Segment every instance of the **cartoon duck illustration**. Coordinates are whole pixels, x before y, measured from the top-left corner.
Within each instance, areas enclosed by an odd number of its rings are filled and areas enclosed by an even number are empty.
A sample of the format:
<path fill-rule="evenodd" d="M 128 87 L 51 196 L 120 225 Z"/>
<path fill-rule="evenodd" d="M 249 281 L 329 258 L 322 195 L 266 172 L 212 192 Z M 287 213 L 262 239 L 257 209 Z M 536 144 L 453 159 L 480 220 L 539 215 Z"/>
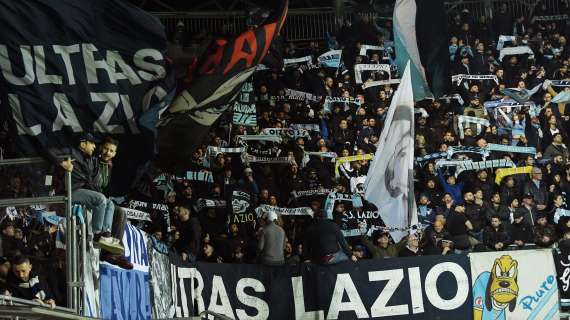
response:
<path fill-rule="evenodd" d="M 502 320 L 506 319 L 506 312 L 507 306 L 510 313 L 515 310 L 519 289 L 517 281 L 518 271 L 518 262 L 508 255 L 503 255 L 495 260 L 491 272 L 483 272 L 477 278 L 473 287 L 474 309 L 474 320 Z"/>

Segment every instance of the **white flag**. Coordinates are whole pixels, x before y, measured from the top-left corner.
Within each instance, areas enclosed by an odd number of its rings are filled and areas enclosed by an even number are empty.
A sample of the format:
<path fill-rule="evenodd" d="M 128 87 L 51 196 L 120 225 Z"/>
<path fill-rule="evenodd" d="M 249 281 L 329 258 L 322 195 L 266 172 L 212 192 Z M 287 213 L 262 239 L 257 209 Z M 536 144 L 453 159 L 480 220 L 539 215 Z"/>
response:
<path fill-rule="evenodd" d="M 409 176 L 413 171 L 414 149 L 414 100 L 410 72 L 410 64 L 408 61 L 400 85 L 393 98 L 386 118 L 385 125 L 380 138 L 375 156 L 370 168 L 364 185 L 365 191 L 365 199 L 376 205 L 386 226 L 404 230 L 412 225 L 417 225 L 417 213 L 414 196 L 410 191 L 409 181 L 413 178 Z M 391 234 L 395 241 L 399 241 L 405 235 L 407 231 L 392 231 Z M 411 213 L 409 207 L 408 196 L 413 203 Z"/>

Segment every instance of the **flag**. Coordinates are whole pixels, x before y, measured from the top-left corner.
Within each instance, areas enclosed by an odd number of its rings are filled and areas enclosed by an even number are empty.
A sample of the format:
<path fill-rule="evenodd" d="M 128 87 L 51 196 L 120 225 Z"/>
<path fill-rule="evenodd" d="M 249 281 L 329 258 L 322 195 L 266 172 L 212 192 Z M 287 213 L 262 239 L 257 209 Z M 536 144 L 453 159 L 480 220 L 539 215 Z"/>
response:
<path fill-rule="evenodd" d="M 449 61 L 448 52 L 447 19 L 442 0 L 396 0 L 393 19 L 396 56 L 396 63 L 400 71 L 404 69 L 408 61 L 411 61 L 411 76 L 415 100 L 418 101 L 434 97 L 438 98 L 446 94 L 449 86 Z"/>
<path fill-rule="evenodd" d="M 500 89 L 500 93 L 510 97 L 517 102 L 521 104 L 524 104 L 529 101 L 534 94 L 542 87 L 542 83 L 540 83 L 533 88 L 529 90 L 529 89 L 508 88 L 501 90 Z"/>
<path fill-rule="evenodd" d="M 188 166 L 193 152 L 207 134 L 210 126 L 214 123 L 236 98 L 242 86 L 255 70 L 257 65 L 264 59 L 272 42 L 282 28 L 287 12 L 288 0 L 283 0 L 280 8 L 268 22 L 253 30 L 249 30 L 230 40 L 222 39 L 215 40 L 212 44 L 193 66 L 186 80 L 184 89 L 178 95 L 167 111 L 163 114 L 159 123 L 158 144 L 159 153 L 157 165 L 167 171 L 184 171 Z"/>
<path fill-rule="evenodd" d="M 64 148 L 76 144 L 75 138 L 83 132 L 90 132 L 99 137 L 111 135 L 121 143 L 117 155 L 112 190 L 126 193 L 139 165 L 153 157 L 154 136 L 139 122 L 150 113 L 158 113 L 167 107 L 161 103 L 170 89 L 164 80 L 168 79 L 168 65 L 166 57 L 167 43 L 164 27 L 158 18 L 126 1 L 114 0 L 22 0 L 18 1 L 0 1 L 0 69 L 0 103 L 9 117 L 8 124 L 20 155 L 33 157 L 43 154 L 45 148 Z"/>
<path fill-rule="evenodd" d="M 378 147 L 364 184 L 365 196 L 366 200 L 376 205 L 386 226 L 401 229 L 417 224 L 417 215 L 415 207 L 415 201 L 410 181 L 413 177 L 414 145 L 414 103 L 411 76 L 411 63 L 408 63 L 403 74 L 402 80 L 393 98 L 386 118 L 385 125 L 378 143 Z M 395 241 L 399 241 L 405 235 L 405 231 L 392 231 L 391 234 Z M 408 200 L 413 204 L 411 211 Z"/>

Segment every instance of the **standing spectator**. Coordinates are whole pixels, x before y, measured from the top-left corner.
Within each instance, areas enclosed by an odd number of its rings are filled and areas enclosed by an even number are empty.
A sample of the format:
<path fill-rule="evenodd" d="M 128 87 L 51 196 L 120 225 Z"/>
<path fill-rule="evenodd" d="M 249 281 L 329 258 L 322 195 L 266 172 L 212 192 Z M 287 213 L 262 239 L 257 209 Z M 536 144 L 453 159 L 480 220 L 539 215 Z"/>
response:
<path fill-rule="evenodd" d="M 532 179 L 526 183 L 524 187 L 523 192 L 526 196 L 532 196 L 536 205 L 536 209 L 539 211 L 545 210 L 548 203 L 548 192 L 546 184 L 543 180 L 543 171 L 538 167 L 532 167 Z M 536 217 L 533 215 L 531 223 L 533 223 Z"/>
<path fill-rule="evenodd" d="M 349 260 L 350 256 L 354 262 L 355 259 L 338 225 L 327 219 L 321 219 L 317 217 L 317 220 L 315 221 L 307 228 L 306 233 L 305 242 L 303 246 L 305 256 L 310 258 L 313 262 L 321 264 L 336 264 L 340 262 Z"/>
<path fill-rule="evenodd" d="M 522 211 L 517 211 L 514 215 L 514 219 L 508 231 L 509 237 L 514 245 L 519 248 L 523 247 L 532 241 L 532 227 L 526 220 L 526 214 Z"/>
<path fill-rule="evenodd" d="M 175 242 L 174 246 L 178 253 L 182 255 L 183 260 L 187 260 L 191 262 L 195 262 L 200 250 L 201 236 L 202 230 L 197 216 L 191 213 L 189 208 L 182 206 L 177 206 L 174 211 L 178 214 L 179 225 L 176 229 L 180 231 L 180 238 Z"/>
<path fill-rule="evenodd" d="M 424 233 L 423 242 L 422 248 L 424 253 L 429 255 L 432 254 L 440 254 L 444 255 L 448 253 L 452 250 L 452 243 L 451 235 L 445 228 L 442 218 L 434 221 L 433 225 L 427 227 Z"/>
<path fill-rule="evenodd" d="M 505 249 L 510 243 L 509 236 L 503 225 L 500 217 L 496 214 L 491 216 L 490 222 L 490 226 L 486 227 L 483 234 L 483 242 L 486 247 L 491 250 L 501 251 Z"/>
<path fill-rule="evenodd" d="M 260 259 L 263 264 L 271 266 L 279 266 L 285 263 L 284 253 L 286 241 L 286 237 L 283 228 L 275 223 L 278 217 L 273 211 L 266 214 L 265 223 L 261 231 L 258 244 L 258 251 L 260 254 Z"/>
<path fill-rule="evenodd" d="M 447 226 L 455 246 L 455 249 L 460 250 L 469 250 L 476 241 L 469 236 L 468 232 L 472 230 L 473 226 L 466 216 L 465 213 L 465 208 L 462 204 L 455 207 L 454 212 L 449 215 L 447 219 Z"/>

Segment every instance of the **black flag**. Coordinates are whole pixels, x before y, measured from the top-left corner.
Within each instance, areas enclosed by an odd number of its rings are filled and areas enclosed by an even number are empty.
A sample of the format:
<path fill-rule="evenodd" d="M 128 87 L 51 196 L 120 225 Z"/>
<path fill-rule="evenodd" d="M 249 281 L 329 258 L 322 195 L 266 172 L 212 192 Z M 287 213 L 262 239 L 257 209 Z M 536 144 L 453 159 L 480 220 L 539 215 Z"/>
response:
<path fill-rule="evenodd" d="M 249 30 L 230 40 L 218 39 L 213 44 L 199 60 L 189 75 L 189 81 L 186 89 L 179 93 L 167 112 L 163 116 L 159 125 L 159 136 L 158 141 L 159 153 L 158 166 L 170 171 L 181 171 L 187 169 L 193 151 L 206 135 L 210 127 L 228 107 L 231 102 L 235 99 L 245 81 L 251 76 L 257 65 L 264 59 L 274 39 L 282 28 L 287 12 L 288 0 L 284 0 L 280 8 L 268 22 L 253 30 Z"/>

